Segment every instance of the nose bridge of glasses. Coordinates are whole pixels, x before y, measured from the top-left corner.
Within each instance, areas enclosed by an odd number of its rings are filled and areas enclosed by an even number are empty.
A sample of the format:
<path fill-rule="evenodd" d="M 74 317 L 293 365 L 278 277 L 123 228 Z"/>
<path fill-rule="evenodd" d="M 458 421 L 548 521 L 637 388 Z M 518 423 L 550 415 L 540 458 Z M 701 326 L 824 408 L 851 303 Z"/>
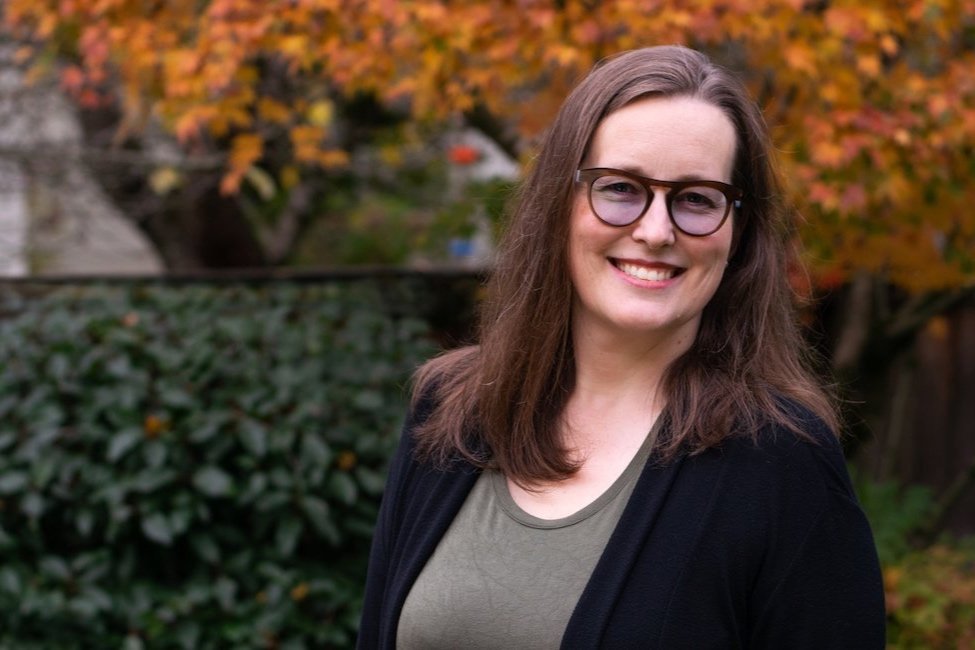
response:
<path fill-rule="evenodd" d="M 669 181 L 663 181 L 649 178 L 641 177 L 640 181 L 650 194 L 655 194 L 657 190 L 662 191 L 664 195 L 669 194 L 676 186 L 680 185 L 680 183 Z"/>
<path fill-rule="evenodd" d="M 663 181 L 642 177 L 637 177 L 647 194 L 646 203 L 642 212 L 639 218 L 645 217 L 653 208 L 658 192 L 661 196 L 661 201 L 655 202 L 665 210 L 668 221 L 673 219 L 671 201 L 672 193 L 680 184 L 675 182 Z"/>
<path fill-rule="evenodd" d="M 636 229 L 644 231 L 658 232 L 654 237 L 668 237 L 672 236 L 675 224 L 670 201 L 671 188 L 664 185 L 658 185 L 656 180 L 651 183 L 647 182 L 643 183 L 646 194 L 645 204 L 639 215 L 634 218 L 633 222 L 638 224 Z M 653 214 L 655 209 L 661 212 L 657 215 Z M 658 192 L 661 196 L 656 201 Z M 663 234 L 665 230 L 667 234 Z"/>
<path fill-rule="evenodd" d="M 670 209 L 670 197 L 671 189 L 663 186 L 655 185 L 652 186 L 648 184 L 646 188 L 647 195 L 646 202 L 642 216 L 644 216 L 652 210 L 655 204 L 659 206 L 669 213 Z M 656 201 L 658 192 L 660 195 L 660 201 Z"/>

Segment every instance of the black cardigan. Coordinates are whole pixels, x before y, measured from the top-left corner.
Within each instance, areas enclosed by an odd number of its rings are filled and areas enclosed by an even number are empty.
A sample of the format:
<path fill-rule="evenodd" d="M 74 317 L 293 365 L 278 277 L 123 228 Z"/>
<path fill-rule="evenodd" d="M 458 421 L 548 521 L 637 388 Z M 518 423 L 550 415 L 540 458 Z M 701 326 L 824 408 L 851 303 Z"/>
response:
<path fill-rule="evenodd" d="M 563 649 L 599 648 L 722 649 L 736 648 L 815 649 L 879 649 L 885 646 L 885 615 L 881 574 L 870 527 L 854 496 L 840 446 L 825 425 L 810 416 L 800 421 L 817 443 L 803 441 L 787 430 L 771 427 L 761 433 L 757 444 L 746 438 L 732 438 L 706 452 L 662 464 L 651 461 L 642 473 L 624 512 L 574 610 L 562 640 Z M 414 461 L 413 423 L 427 411 L 423 405 L 407 419 L 400 447 L 393 461 L 372 547 L 358 647 L 393 649 L 400 611 L 410 588 L 460 508 L 478 476 L 476 468 L 459 461 L 447 472 Z"/>

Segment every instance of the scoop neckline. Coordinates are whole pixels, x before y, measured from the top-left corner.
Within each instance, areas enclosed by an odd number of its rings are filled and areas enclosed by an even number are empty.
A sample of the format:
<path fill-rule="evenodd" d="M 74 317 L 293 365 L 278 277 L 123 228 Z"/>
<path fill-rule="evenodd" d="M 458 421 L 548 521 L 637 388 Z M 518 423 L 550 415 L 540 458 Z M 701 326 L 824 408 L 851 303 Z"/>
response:
<path fill-rule="evenodd" d="M 609 487 L 592 501 L 575 512 L 557 519 L 546 519 L 529 514 L 516 503 L 510 493 L 504 475 L 498 470 L 487 470 L 488 477 L 500 507 L 504 513 L 519 524 L 538 529 L 556 529 L 568 527 L 579 523 L 593 516 L 617 498 L 627 485 L 635 482 L 650 456 L 658 426 L 662 418 L 658 417 L 635 454 L 623 471 Z"/>

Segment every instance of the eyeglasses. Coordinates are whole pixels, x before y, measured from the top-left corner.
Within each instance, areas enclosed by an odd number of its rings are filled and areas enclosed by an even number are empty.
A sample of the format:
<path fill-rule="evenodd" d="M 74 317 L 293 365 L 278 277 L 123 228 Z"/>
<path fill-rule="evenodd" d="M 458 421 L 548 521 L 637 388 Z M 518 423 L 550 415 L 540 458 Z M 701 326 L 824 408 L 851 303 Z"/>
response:
<path fill-rule="evenodd" d="M 593 168 L 576 170 L 575 179 L 577 183 L 588 183 L 588 202 L 594 214 L 607 225 L 621 227 L 634 223 L 645 214 L 654 197 L 653 187 L 669 188 L 664 197 L 670 220 L 676 228 L 687 235 L 700 237 L 709 235 L 717 231 L 723 224 L 730 212 L 731 207 L 740 208 L 743 191 L 729 184 L 710 180 L 668 181 L 657 180 L 611 168 Z"/>

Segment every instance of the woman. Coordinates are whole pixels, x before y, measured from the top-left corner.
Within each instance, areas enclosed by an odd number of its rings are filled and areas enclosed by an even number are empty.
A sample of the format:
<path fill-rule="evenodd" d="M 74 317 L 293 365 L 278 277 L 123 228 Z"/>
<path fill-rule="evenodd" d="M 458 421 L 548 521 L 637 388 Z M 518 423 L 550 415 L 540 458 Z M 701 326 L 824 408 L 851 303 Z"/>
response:
<path fill-rule="evenodd" d="M 566 99 L 519 194 L 481 317 L 480 345 L 443 354 L 418 372 L 413 406 L 391 471 L 372 550 L 359 643 L 360 648 L 881 648 L 884 644 L 883 593 L 871 532 L 854 496 L 836 437 L 837 423 L 832 404 L 805 364 L 785 274 L 788 225 L 770 159 L 770 143 L 760 112 L 737 80 L 692 49 L 663 46 L 625 53 L 600 64 Z"/>

